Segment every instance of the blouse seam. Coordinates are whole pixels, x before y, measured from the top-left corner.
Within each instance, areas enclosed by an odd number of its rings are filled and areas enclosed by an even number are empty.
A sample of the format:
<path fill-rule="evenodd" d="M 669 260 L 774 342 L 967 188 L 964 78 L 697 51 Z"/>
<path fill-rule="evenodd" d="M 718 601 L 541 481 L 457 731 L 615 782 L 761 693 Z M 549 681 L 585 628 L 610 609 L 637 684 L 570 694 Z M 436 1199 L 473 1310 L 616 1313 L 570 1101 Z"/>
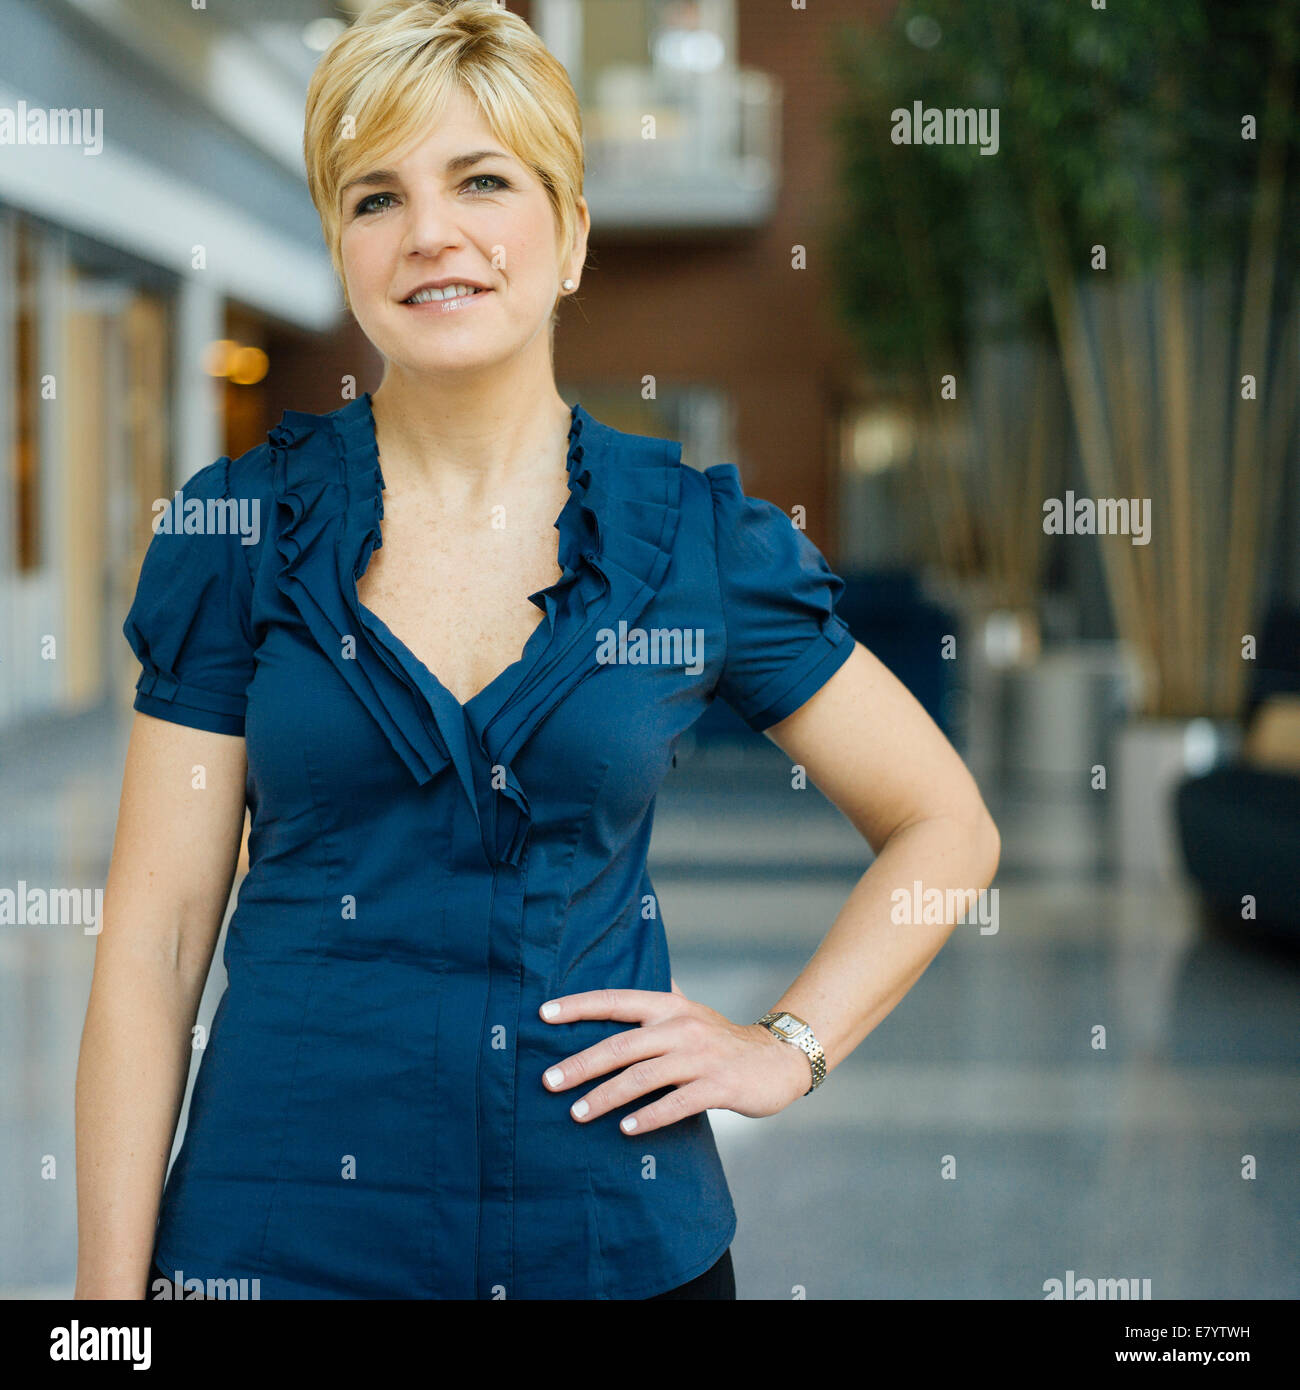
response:
<path fill-rule="evenodd" d="M 426 1100 L 426 1110 L 433 1115 L 432 1132 L 437 1132 L 440 1039 L 442 1024 L 442 1003 L 446 965 L 445 954 L 438 952 L 433 973 L 433 1015 L 431 1035 L 433 1040 L 433 1053 L 429 1069 L 431 1081 Z M 440 1187 L 435 1146 L 431 1145 L 428 1152 L 430 1208 L 435 1210 L 439 1199 Z M 428 1222 L 429 1243 L 425 1271 L 435 1270 L 438 1260 L 438 1241 L 437 1222 L 434 1218 Z M 438 912 L 437 938 L 439 942 L 445 940 L 446 908 L 440 908 Z"/>
<path fill-rule="evenodd" d="M 595 1241 L 597 1262 L 596 1275 L 599 1297 L 604 1298 L 608 1295 L 609 1282 L 606 1276 L 606 1258 L 600 1236 L 600 1229 L 598 1217 L 599 1206 L 591 1174 L 590 1161 L 584 1153 L 584 1171 L 586 1179 L 586 1195 L 591 1231 Z"/>
<path fill-rule="evenodd" d="M 262 553 L 266 537 L 266 527 L 264 524 L 257 544 L 246 546 L 241 543 L 238 547 L 239 551 L 244 552 L 243 559 L 244 570 L 248 583 L 248 596 L 247 629 L 250 639 L 250 652 L 255 653 L 256 643 L 252 639 L 252 612 L 256 579 L 256 571 L 254 565 L 252 552 L 256 551 L 259 557 Z M 266 525 L 269 525 L 276 512 L 276 499 L 273 486 L 269 490 Z M 233 461 L 227 456 L 226 463 L 226 484 L 223 495 L 228 501 L 231 487 L 231 469 Z M 262 498 L 259 490 L 258 497 L 260 514 Z"/>
<path fill-rule="evenodd" d="M 136 683 L 136 692 L 153 701 L 225 716 L 240 723 L 238 735 L 243 737 L 247 703 L 247 686 L 240 692 L 223 691 L 182 680 L 175 680 L 154 662 L 150 653 L 150 663 L 143 670 Z M 231 501 L 231 456 L 222 454 L 211 466 L 219 465 L 221 472 L 220 494 L 223 501 Z M 251 555 L 245 553 L 241 561 L 248 584 L 248 603 L 246 629 L 251 638 L 252 597 L 255 581 Z M 160 685 L 175 687 L 170 693 L 161 693 L 155 688 Z M 260 541 L 258 546 L 238 546 L 238 551 L 247 552 L 260 548 Z M 255 650 L 250 642 L 250 657 Z M 177 723 L 186 723 L 181 720 L 171 720 Z M 191 724 L 187 727 L 201 727 Z"/>
<path fill-rule="evenodd" d="M 246 712 L 247 698 L 245 694 L 218 690 L 185 682 L 170 682 L 163 673 L 142 672 L 136 683 L 136 693 L 148 699 L 182 707 L 242 718 Z M 156 688 L 160 685 L 172 688 L 168 694 Z"/>
<path fill-rule="evenodd" d="M 241 543 L 238 548 L 245 553 L 243 561 L 245 573 L 249 582 L 249 594 L 250 602 L 249 625 L 251 631 L 251 600 L 254 575 L 250 551 L 261 549 L 261 539 L 257 544 L 246 546 Z M 230 500 L 230 489 L 231 481 L 230 474 L 231 460 L 227 459 L 225 496 L 226 500 Z M 260 497 L 259 499 L 259 513 L 260 511 Z"/>
<path fill-rule="evenodd" d="M 779 705 L 810 676 L 815 673 L 845 645 L 845 636 L 852 640 L 846 623 L 832 612 L 816 635 L 803 647 L 792 661 L 772 678 L 753 698 L 750 703 L 752 711 L 746 718 L 758 719 Z M 818 650 L 824 642 L 828 650 Z"/>
<path fill-rule="evenodd" d="M 574 896 L 574 870 L 587 821 L 585 817 L 574 817 L 570 833 L 565 836 L 568 849 L 564 865 L 563 889 L 558 924 L 548 962 L 548 988 L 554 986 L 557 992 L 563 992 L 559 985 L 559 955 L 564 928 Z M 598 1217 L 599 1208 L 589 1153 L 583 1151 L 582 1164 L 586 1185 L 589 1218 L 596 1245 L 598 1264 L 595 1277 L 602 1297 L 607 1291 L 608 1283 Z M 595 788 L 587 799 L 589 804 L 596 805 L 615 766 L 614 760 L 607 758 Z M 517 1162 L 515 1169 L 517 1184 L 518 1168 Z"/>
<path fill-rule="evenodd" d="M 243 715 L 234 715 L 167 700 L 161 700 L 138 690 L 131 705 L 133 709 L 152 717 L 184 727 L 204 731 L 243 737 L 245 730 L 245 720 Z"/>
<path fill-rule="evenodd" d="M 527 931 L 528 891 L 527 869 L 531 843 L 524 844 L 518 869 L 521 885 L 517 910 L 519 934 L 519 949 L 518 962 L 514 972 L 514 1017 L 512 1023 L 515 1064 L 508 1077 L 514 1123 L 511 1128 L 509 1207 L 508 1230 L 508 1286 L 513 1287 L 515 1282 L 519 1168 L 519 1077 L 518 1058 L 519 1040 L 523 1026 L 522 1015 L 524 941 Z M 498 869 L 493 868 L 493 892 L 495 896 Z M 494 814 L 498 801 L 494 799 Z"/>
<path fill-rule="evenodd" d="M 559 954 L 564 927 L 575 899 L 574 872 L 588 818 L 575 817 L 571 837 L 566 835 L 568 851 L 564 866 L 563 895 L 560 920 L 548 963 L 549 979 L 554 992 L 550 998 L 566 992 L 559 975 Z M 614 759 L 606 759 L 594 790 L 587 799 L 589 805 L 596 805 L 615 767 Z M 595 947 L 591 943 L 568 964 L 565 973 L 566 978 L 580 960 Z M 606 861 L 602 873 L 607 872 L 617 858 L 617 853 Z M 590 891 L 592 885 L 588 883 L 581 891 Z M 633 835 L 641 833 L 639 824 Z"/>
<path fill-rule="evenodd" d="M 264 1269 L 266 1250 L 276 1203 L 281 1184 L 285 1146 L 287 1142 L 289 1115 L 297 1089 L 297 1077 L 303 1046 L 308 1011 L 321 966 L 320 935 L 324 928 L 327 894 L 324 890 L 333 876 L 335 861 L 331 861 L 320 898 L 309 988 L 304 991 L 293 1061 L 280 1118 L 280 1140 L 257 1264 Z M 309 760 L 304 756 L 303 761 L 309 784 L 313 786 L 312 804 L 315 819 L 320 823 L 320 806 L 315 794 L 315 776 Z M 328 834 L 320 834 L 320 841 L 325 844 L 332 837 Z"/>
<path fill-rule="evenodd" d="M 710 489 L 710 498 L 714 540 L 713 555 L 715 574 L 723 632 L 723 656 L 719 668 L 718 676 L 708 693 L 711 699 L 716 696 L 725 676 L 730 647 L 729 632 L 727 622 L 726 604 L 718 556 L 717 501 L 713 475 L 706 474 Z"/>

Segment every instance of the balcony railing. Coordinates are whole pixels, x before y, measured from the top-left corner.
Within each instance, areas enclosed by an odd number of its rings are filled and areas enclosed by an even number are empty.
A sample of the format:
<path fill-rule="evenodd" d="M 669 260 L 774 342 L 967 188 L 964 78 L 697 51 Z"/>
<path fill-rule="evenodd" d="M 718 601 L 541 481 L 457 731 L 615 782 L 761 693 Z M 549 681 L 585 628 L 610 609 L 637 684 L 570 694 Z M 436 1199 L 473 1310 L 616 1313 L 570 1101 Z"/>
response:
<path fill-rule="evenodd" d="M 671 234 L 745 229 L 761 224 L 772 212 L 778 187 L 780 164 L 781 93 L 778 82 L 764 71 L 721 68 L 713 72 L 684 74 L 645 66 L 610 66 L 593 75 L 583 112 L 588 165 L 587 193 L 594 218 L 604 233 L 652 231 Z"/>

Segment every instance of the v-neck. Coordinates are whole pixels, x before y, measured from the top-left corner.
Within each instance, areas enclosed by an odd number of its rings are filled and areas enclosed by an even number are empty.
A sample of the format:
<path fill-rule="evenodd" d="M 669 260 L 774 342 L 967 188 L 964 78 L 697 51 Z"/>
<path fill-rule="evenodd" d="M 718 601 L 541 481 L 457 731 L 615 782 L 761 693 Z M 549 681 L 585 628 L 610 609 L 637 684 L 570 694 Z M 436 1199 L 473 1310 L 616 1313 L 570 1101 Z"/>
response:
<path fill-rule="evenodd" d="M 532 818 L 527 793 L 513 764 L 542 725 L 582 683 L 606 671 L 596 636 L 602 629 L 634 624 L 667 579 L 682 510 L 683 479 L 679 443 L 617 431 L 592 418 L 579 404 L 572 405 L 566 502 L 557 520 L 561 577 L 528 598 L 545 603 L 546 619 L 528 636 L 519 655 L 467 701 L 461 703 L 385 623 L 358 601 L 357 579 L 382 536 L 382 477 L 368 392 L 327 416 L 287 410 L 267 438 L 275 506 L 275 587 L 341 678 L 370 714 L 417 784 L 429 785 L 451 764 L 469 802 L 489 863 L 520 865 Z"/>
<path fill-rule="evenodd" d="M 386 489 L 378 447 L 371 394 L 365 391 L 369 440 L 373 455 L 376 496 L 376 522 L 352 570 L 352 598 L 361 617 L 374 634 L 406 668 L 436 708 L 438 703 L 449 704 L 461 718 L 482 706 L 509 679 L 525 675 L 552 637 L 554 619 L 553 608 L 545 599 L 572 582 L 575 573 L 566 558 L 562 520 L 570 510 L 574 499 L 574 446 L 581 407 L 577 402 L 570 409 L 570 426 L 566 465 L 566 500 L 552 526 L 560 533 L 556 557 L 562 573 L 551 583 L 527 595 L 527 600 L 542 609 L 543 616 L 526 638 L 519 656 L 511 661 L 468 699 L 462 702 L 421 658 L 371 609 L 359 599 L 358 582 L 368 569 L 373 553 L 384 545 L 379 523 L 383 515 L 383 497 Z"/>

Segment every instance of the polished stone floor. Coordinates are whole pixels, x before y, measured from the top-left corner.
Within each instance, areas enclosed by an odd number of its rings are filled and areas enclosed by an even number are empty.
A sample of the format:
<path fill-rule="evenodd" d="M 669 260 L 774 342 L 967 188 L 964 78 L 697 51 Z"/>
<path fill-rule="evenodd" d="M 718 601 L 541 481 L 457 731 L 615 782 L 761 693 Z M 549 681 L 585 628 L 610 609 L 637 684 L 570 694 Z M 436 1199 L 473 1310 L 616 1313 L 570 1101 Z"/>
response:
<path fill-rule="evenodd" d="M 910 994 L 814 1094 L 761 1121 L 710 1111 L 740 1220 L 733 1248 L 739 1297 L 1040 1299 L 1050 1278 L 1150 1278 L 1153 1299 L 1300 1296 L 1296 1193 L 1300 1105 L 1300 970 L 1294 960 L 1229 941 L 1201 927 L 1196 901 L 1184 887 L 1120 881 L 1110 874 L 1094 802 L 1072 802 L 1050 786 L 989 799 L 1003 836 L 997 933 L 961 925 Z M 790 792 L 784 757 L 763 739 L 740 751 L 684 750 L 660 797 L 651 863 L 680 987 L 730 1017 L 751 1021 L 774 1002 L 807 960 L 871 856 L 850 826 L 816 791 Z M 73 1083 L 95 940 L 74 928 L 1 926 L 0 940 L 0 1297 L 66 1297 L 75 1262 Z M 102 886 L 110 851 L 127 727 L 93 716 L 0 739 L 0 885 Z M 209 1018 L 223 986 L 219 947 L 200 1016 Z M 1106 1027 L 1106 1050 L 1091 1046 L 1096 1024 Z M 1256 1177 L 1242 1178 L 1244 1156 L 1253 1155 Z"/>

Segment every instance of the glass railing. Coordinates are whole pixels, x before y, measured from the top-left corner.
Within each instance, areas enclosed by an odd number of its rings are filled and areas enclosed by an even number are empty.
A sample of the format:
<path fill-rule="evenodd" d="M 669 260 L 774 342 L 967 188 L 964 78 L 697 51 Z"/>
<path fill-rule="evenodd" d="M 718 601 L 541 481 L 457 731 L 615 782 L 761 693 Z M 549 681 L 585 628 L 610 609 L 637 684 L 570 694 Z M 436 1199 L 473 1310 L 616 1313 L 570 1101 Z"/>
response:
<path fill-rule="evenodd" d="M 780 86 L 767 72 L 723 68 L 709 73 L 680 73 L 648 67 L 614 66 L 592 75 L 584 110 L 588 178 L 595 197 L 604 197 L 606 217 L 658 226 L 674 222 L 752 225 L 769 215 L 780 175 Z"/>

